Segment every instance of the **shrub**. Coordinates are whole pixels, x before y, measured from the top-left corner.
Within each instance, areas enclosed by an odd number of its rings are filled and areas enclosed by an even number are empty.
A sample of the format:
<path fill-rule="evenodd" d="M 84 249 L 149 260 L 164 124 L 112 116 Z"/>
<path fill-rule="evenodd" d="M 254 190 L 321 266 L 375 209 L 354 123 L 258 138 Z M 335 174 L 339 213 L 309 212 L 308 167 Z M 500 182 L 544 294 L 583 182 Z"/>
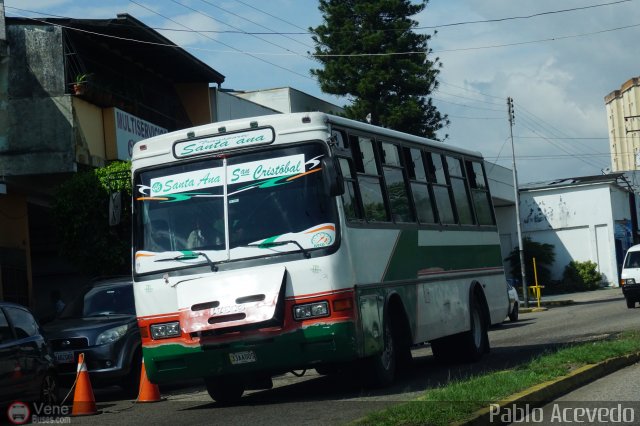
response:
<path fill-rule="evenodd" d="M 126 274 L 131 272 L 131 198 L 130 162 L 115 162 L 105 167 L 79 172 L 59 187 L 56 193 L 56 201 L 52 207 L 57 230 L 60 238 L 60 250 L 62 255 L 84 272 L 94 275 Z M 109 193 L 120 190 L 123 194 L 121 224 L 110 227 L 108 213 Z"/>
<path fill-rule="evenodd" d="M 536 264 L 538 284 L 548 286 L 551 284 L 551 273 L 549 267 L 555 262 L 555 247 L 551 244 L 535 242 L 528 237 L 524 237 L 523 242 L 525 265 L 525 269 L 527 284 L 530 286 L 535 284 L 533 266 L 533 258 L 536 258 Z M 510 262 L 512 276 L 518 280 L 521 278 L 521 273 L 519 251 L 519 247 L 516 247 L 505 260 Z"/>
<path fill-rule="evenodd" d="M 597 263 L 590 261 L 583 262 L 575 261 L 571 261 L 565 268 L 563 275 L 563 286 L 569 290 L 576 291 L 594 290 L 599 288 L 602 278 L 601 274 L 597 270 Z"/>

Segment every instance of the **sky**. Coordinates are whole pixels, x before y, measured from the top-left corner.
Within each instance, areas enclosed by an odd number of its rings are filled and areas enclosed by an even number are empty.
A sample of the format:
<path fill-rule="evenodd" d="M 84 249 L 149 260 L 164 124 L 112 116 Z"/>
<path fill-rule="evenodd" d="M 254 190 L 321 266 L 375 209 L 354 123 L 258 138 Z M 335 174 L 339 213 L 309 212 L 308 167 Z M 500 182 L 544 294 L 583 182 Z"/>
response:
<path fill-rule="evenodd" d="M 445 143 L 481 152 L 488 161 L 512 169 L 511 131 L 519 184 L 605 173 L 611 165 L 604 98 L 631 78 L 640 76 L 640 0 L 430 0 L 424 11 L 412 18 L 419 24 L 415 31 L 433 35 L 428 46 L 433 50 L 429 59 L 442 61 L 438 90 L 431 95 L 438 110 L 449 115 L 451 124 L 437 133 Z M 5 0 L 6 15 L 19 17 L 58 16 L 78 18 L 115 18 L 118 13 L 128 13 L 153 28 L 225 76 L 222 88 L 247 91 L 283 87 L 292 87 L 342 107 L 348 99 L 322 93 L 318 83 L 308 71 L 322 65 L 307 54 L 315 49 L 308 28 L 324 23 L 316 0 L 111 0 L 107 2 L 91 2 L 80 0 Z M 513 98 L 515 120 L 511 130 L 507 111 L 507 97 Z"/>

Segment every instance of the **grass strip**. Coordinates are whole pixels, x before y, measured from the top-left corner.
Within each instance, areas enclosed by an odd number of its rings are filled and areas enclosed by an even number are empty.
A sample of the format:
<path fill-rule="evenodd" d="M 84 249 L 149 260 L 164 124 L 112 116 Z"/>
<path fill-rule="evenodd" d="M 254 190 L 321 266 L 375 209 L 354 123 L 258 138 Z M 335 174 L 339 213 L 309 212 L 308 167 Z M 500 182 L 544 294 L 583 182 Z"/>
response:
<path fill-rule="evenodd" d="M 394 406 L 385 410 L 373 413 L 352 423 L 354 425 L 444 425 L 469 419 L 477 411 L 488 406 L 489 403 L 496 402 L 536 385 L 565 376 L 574 370 L 586 365 L 599 363 L 608 359 L 640 352 L 640 331 L 630 331 L 613 336 L 608 339 L 569 345 L 549 351 L 514 369 L 493 372 L 449 383 L 445 386 L 428 391 L 416 400 Z"/>

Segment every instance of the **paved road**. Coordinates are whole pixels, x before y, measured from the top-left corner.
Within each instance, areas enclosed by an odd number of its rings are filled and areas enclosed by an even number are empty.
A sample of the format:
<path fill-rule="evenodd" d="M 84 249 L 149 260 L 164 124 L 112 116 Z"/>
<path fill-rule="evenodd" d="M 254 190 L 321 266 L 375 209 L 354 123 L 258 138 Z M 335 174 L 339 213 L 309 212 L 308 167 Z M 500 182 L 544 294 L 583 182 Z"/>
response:
<path fill-rule="evenodd" d="M 73 419 L 74 424 L 148 424 L 173 424 L 177 422 L 193 424 L 218 424 L 233 425 L 262 424 L 286 425 L 296 423 L 325 425 L 344 423 L 395 403 L 414 399 L 429 389 L 485 371 L 509 368 L 525 362 L 553 346 L 599 338 L 627 329 L 637 329 L 640 318 L 640 309 L 628 310 L 619 289 L 606 289 L 588 293 L 565 296 L 574 300 L 575 304 L 551 308 L 544 312 L 522 313 L 517 323 L 506 322 L 490 331 L 492 353 L 481 362 L 471 365 L 442 365 L 435 362 L 427 345 L 413 350 L 414 364 L 408 375 L 400 378 L 394 386 L 381 390 L 363 390 L 355 383 L 343 377 L 320 377 L 313 370 L 301 378 L 288 374 L 275 379 L 273 390 L 249 392 L 238 406 L 222 407 L 213 402 L 198 382 L 189 387 L 173 388 L 162 387 L 162 391 L 165 401 L 151 404 L 132 404 L 128 401 L 122 401 L 118 393 L 110 390 L 95 390 L 98 407 L 103 413 L 96 416 Z"/>

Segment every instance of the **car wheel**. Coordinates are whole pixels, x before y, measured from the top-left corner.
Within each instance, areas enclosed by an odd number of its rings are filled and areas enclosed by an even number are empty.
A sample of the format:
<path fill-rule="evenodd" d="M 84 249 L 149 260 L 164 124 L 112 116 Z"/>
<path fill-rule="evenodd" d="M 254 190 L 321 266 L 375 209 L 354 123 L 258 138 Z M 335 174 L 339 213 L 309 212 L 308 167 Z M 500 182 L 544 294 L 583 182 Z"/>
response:
<path fill-rule="evenodd" d="M 142 359 L 140 354 L 136 353 L 132 359 L 132 363 L 130 371 L 128 375 L 122 378 L 119 385 L 123 390 L 127 398 L 134 399 L 138 397 L 139 393 L 141 373 L 141 369 Z"/>
<path fill-rule="evenodd" d="M 226 405 L 237 403 L 240 399 L 245 389 L 244 383 L 241 377 L 237 376 L 219 376 L 221 377 L 205 378 L 205 384 L 207 391 L 212 399 L 221 404 Z"/>
<path fill-rule="evenodd" d="M 517 302 L 514 302 L 514 304 L 508 316 L 510 320 L 510 321 L 514 322 L 518 320 L 519 312 L 519 306 Z"/>
<path fill-rule="evenodd" d="M 635 307 L 635 301 L 630 299 L 626 299 L 626 303 L 628 308 L 630 309 L 634 309 Z"/>
<path fill-rule="evenodd" d="M 47 373 L 43 379 L 41 386 L 39 402 L 50 406 L 57 405 L 59 401 L 58 384 L 57 377 L 52 373 Z"/>

